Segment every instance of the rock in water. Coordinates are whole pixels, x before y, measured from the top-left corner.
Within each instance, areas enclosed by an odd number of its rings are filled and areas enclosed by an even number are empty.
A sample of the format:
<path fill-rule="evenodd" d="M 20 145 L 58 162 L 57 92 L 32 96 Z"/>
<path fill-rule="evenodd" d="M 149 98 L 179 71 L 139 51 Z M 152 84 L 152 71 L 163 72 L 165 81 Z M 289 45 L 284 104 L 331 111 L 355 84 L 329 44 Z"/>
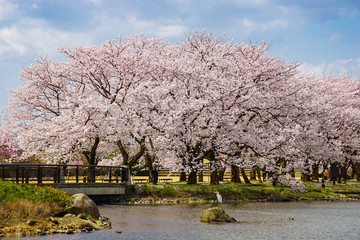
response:
<path fill-rule="evenodd" d="M 81 229 L 86 229 L 84 228 L 89 227 L 96 230 L 100 230 L 104 229 L 104 228 L 90 221 L 81 219 L 72 214 L 67 214 L 60 220 L 60 224 L 64 226 L 67 225 L 72 225 L 77 226 Z"/>
<path fill-rule="evenodd" d="M 223 209 L 219 207 L 215 207 L 203 211 L 200 220 L 201 222 L 212 223 L 219 223 L 224 222 L 222 223 L 229 222 L 236 222 L 236 220 L 225 213 L 224 209 Z"/>
<path fill-rule="evenodd" d="M 89 214 L 94 218 L 98 219 L 100 216 L 98 208 L 96 204 L 86 195 L 82 193 L 80 193 L 72 196 L 71 201 L 71 207 L 65 211 L 76 215 L 81 214 Z"/>

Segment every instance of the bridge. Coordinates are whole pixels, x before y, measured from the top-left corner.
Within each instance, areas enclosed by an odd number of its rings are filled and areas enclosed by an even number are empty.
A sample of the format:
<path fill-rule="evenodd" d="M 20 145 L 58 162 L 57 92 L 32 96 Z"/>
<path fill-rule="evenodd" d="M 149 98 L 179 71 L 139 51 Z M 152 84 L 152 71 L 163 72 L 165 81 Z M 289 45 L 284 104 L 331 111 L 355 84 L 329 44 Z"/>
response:
<path fill-rule="evenodd" d="M 78 193 L 83 193 L 89 196 L 95 200 L 108 199 L 112 197 L 122 197 L 126 195 L 127 186 L 130 182 L 129 171 L 127 166 L 109 166 L 87 165 L 73 165 L 51 164 L 24 164 L 0 164 L 0 179 L 4 181 L 12 181 L 21 184 L 30 184 L 42 186 L 50 186 L 67 192 L 71 195 Z"/>

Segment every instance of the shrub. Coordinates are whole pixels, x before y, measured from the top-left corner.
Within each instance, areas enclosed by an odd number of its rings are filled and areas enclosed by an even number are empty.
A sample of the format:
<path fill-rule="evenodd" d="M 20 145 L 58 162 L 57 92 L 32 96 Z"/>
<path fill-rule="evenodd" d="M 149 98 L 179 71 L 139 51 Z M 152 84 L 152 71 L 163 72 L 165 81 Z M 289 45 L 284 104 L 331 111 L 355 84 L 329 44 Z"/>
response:
<path fill-rule="evenodd" d="M 50 187 L 42 187 L 30 185 L 26 185 L 22 186 L 22 185 L 11 182 L 1 181 L 0 179 L 0 203 L 11 203 L 17 200 L 26 200 L 34 202 L 47 202 L 56 204 L 60 207 L 65 207 L 69 205 L 70 201 L 70 196 L 66 192 L 58 190 L 54 188 Z"/>
<path fill-rule="evenodd" d="M 16 200 L 11 203 L 4 203 L 0 204 L 0 218 L 3 221 L 25 221 L 29 219 L 41 219 L 46 218 L 61 210 L 61 207 L 56 204 L 48 202 L 36 202 L 28 200 Z"/>

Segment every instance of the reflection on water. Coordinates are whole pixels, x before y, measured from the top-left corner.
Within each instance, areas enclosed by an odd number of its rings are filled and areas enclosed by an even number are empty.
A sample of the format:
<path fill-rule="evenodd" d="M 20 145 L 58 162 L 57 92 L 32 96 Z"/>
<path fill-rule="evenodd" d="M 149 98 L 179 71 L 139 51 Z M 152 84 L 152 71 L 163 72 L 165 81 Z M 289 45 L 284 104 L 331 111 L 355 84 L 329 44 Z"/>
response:
<path fill-rule="evenodd" d="M 235 204 L 221 204 L 226 212 L 237 220 L 237 223 L 223 224 L 204 224 L 199 221 L 202 211 L 213 206 L 209 205 L 184 205 L 132 206 L 118 205 L 100 206 L 101 215 L 109 217 L 112 222 L 113 229 L 109 230 L 71 235 L 57 235 L 38 238 L 26 238 L 30 239 L 94 239 L 98 240 L 117 239 L 206 239 L 310 239 L 360 239 L 360 202 L 291 202 L 287 203 L 257 203 Z M 115 233 L 119 230 L 123 233 Z"/>

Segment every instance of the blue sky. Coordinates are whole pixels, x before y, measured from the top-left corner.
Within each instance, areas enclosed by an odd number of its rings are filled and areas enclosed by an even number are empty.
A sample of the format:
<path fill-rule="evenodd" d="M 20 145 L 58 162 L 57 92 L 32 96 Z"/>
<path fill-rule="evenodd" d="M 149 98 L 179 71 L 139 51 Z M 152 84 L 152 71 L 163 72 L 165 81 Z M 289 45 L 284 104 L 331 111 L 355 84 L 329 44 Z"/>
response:
<path fill-rule="evenodd" d="M 0 0 L 0 108 L 4 108 L 10 96 L 7 90 L 19 87 L 21 83 L 18 74 L 24 66 L 31 65 L 38 56 L 43 55 L 52 58 L 58 57 L 56 49 L 61 46 L 70 48 L 79 45 L 98 45 L 108 40 L 112 40 L 118 37 L 142 32 L 149 36 L 162 37 L 172 42 L 178 42 L 184 40 L 184 34 L 198 30 L 213 31 L 217 34 L 225 34 L 228 38 L 237 42 L 254 43 L 265 41 L 271 45 L 270 51 L 272 55 L 285 57 L 291 63 L 302 62 L 302 70 L 320 77 L 323 72 L 337 75 L 343 72 L 353 73 L 359 77 L 360 73 L 360 0 L 349 0 Z"/>

